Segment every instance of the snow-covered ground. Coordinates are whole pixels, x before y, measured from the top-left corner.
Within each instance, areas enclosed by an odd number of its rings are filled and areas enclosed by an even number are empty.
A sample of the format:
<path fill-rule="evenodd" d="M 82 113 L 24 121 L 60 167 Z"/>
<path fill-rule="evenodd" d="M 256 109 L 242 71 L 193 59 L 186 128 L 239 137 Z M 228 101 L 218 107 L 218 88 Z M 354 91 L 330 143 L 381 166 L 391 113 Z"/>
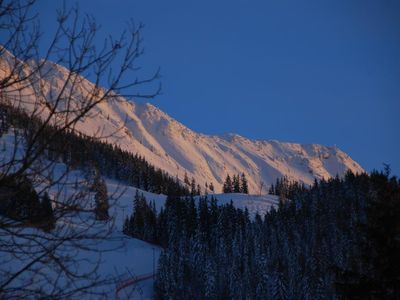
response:
<path fill-rule="evenodd" d="M 113 226 L 96 223 L 93 214 L 82 213 L 77 216 L 68 216 L 60 220 L 52 234 L 56 236 L 70 229 L 79 230 L 87 234 L 85 226 L 90 226 L 89 232 L 99 232 L 111 230 L 104 238 L 95 241 L 89 240 L 79 241 L 80 250 L 67 241 L 58 251 L 72 255 L 74 260 L 79 262 L 78 268 L 80 273 L 90 270 L 99 261 L 97 272 L 100 276 L 99 280 L 112 280 L 104 286 L 93 288 L 96 292 L 103 294 L 105 298 L 115 298 L 118 289 L 118 299 L 151 299 L 153 294 L 153 277 L 151 276 L 156 268 L 161 249 L 154 245 L 126 236 L 122 232 L 122 228 L 125 217 L 131 215 L 133 211 L 133 200 L 137 189 L 114 180 L 105 178 L 111 205 L 110 212 Z M 54 179 L 63 178 L 61 182 L 51 187 L 47 191 L 52 199 L 71 199 L 79 190 L 87 188 L 74 183 L 76 182 L 85 182 L 85 173 L 80 170 L 68 170 L 63 163 L 55 163 L 49 171 Z M 277 196 L 265 195 L 260 196 L 241 194 L 211 194 L 217 199 L 219 204 L 225 204 L 231 201 L 235 207 L 242 208 L 247 207 L 252 217 L 257 213 L 263 215 L 273 206 L 277 205 L 278 201 Z M 13 252 L 0 254 L 0 273 L 17 269 L 30 261 L 31 257 L 21 255 L 14 257 Z M 3 135 L 0 140 L 2 146 L 1 157 L 1 163 L 6 163 L 13 153 L 15 131 L 11 128 L 8 133 Z M 46 287 L 35 272 L 44 270 L 53 277 L 57 277 L 52 269 L 43 262 L 38 262 L 33 270 L 19 279 L 23 281 L 32 276 L 34 284 Z M 154 202 L 158 211 L 165 204 L 166 196 L 139 190 L 148 200 Z M 33 228 L 25 228 L 25 233 L 48 236 L 49 235 Z M 90 208 L 94 205 L 93 197 L 88 197 L 82 206 Z M 10 237 L 8 233 L 0 232 L 3 243 Z M 21 141 L 16 150 L 18 157 L 23 154 Z M 133 283 L 123 288 L 117 289 L 124 283 L 133 279 Z M 47 182 L 45 181 L 35 187 L 39 190 L 45 187 Z M 136 277 L 146 276 L 146 280 L 135 281 Z M 30 251 L 39 245 L 29 245 Z M 48 163 L 45 159 L 40 163 Z M 21 240 L 21 245 L 26 243 Z"/>
<path fill-rule="evenodd" d="M 91 288 L 94 292 L 102 294 L 104 299 L 111 299 L 115 298 L 117 286 L 125 280 L 135 278 L 144 274 L 153 274 L 161 251 L 160 247 L 127 236 L 122 233 L 122 225 L 125 216 L 133 212 L 133 198 L 137 189 L 119 183 L 113 180 L 106 180 L 111 207 L 110 209 L 111 223 L 105 223 L 96 221 L 92 212 L 82 211 L 78 213 L 64 215 L 58 221 L 55 229 L 48 233 L 35 228 L 23 228 L 10 226 L 0 229 L 0 285 L 10 278 L 10 274 L 16 274 L 19 270 L 33 261 L 37 261 L 7 286 L 7 288 L 20 287 L 22 282 L 30 289 L 34 288 L 51 289 L 54 284 L 69 290 L 72 286 L 67 286 L 67 277 L 56 264 L 47 262 L 46 257 L 40 258 L 43 252 L 60 243 L 55 249 L 56 256 L 63 258 L 63 263 L 80 275 L 88 273 L 88 281 L 84 278 L 76 279 L 77 286 L 91 284 L 95 270 L 98 282 L 105 281 L 104 285 Z M 93 194 L 80 198 L 76 201 L 72 200 L 81 191 L 87 190 L 85 174 L 82 170 L 68 170 L 65 164 L 54 162 L 39 158 L 38 164 L 49 165 L 39 177 L 35 176 L 38 180 L 34 188 L 40 193 L 44 188 L 52 199 L 57 199 L 52 206 L 56 206 L 63 202 L 79 204 L 83 208 L 92 208 L 94 204 Z M 0 163 L 3 167 L 2 170 L 6 170 L 5 166 L 11 161 L 16 161 L 11 166 L 9 172 L 20 167 L 20 160 L 23 156 L 24 138 L 12 128 L 0 137 Z M 121 295 L 134 297 L 134 299 L 151 299 L 153 280 L 151 279 L 129 286 L 127 290 L 120 290 Z M 148 199 L 156 202 L 159 207 L 163 205 L 166 197 L 141 191 Z M 12 224 L 12 220 L 0 216 L 1 224 Z M 24 291 L 15 291 L 12 296 L 24 298 Z M 97 299 L 98 295 L 94 296 L 85 295 L 83 298 Z M 57 183 L 50 186 L 50 178 Z M 67 240 L 72 236 L 77 240 Z"/>
<path fill-rule="evenodd" d="M 124 235 L 121 231 L 124 217 L 131 214 L 133 210 L 133 200 L 136 190 L 135 188 L 119 184 L 112 180 L 106 180 L 108 188 L 109 194 L 119 194 L 118 198 L 111 209 L 111 215 L 114 219 L 115 223 L 112 232 L 103 240 L 97 241 L 93 244 L 98 252 L 94 252 L 91 250 L 80 249 L 75 252 L 75 259 L 80 261 L 79 269 L 81 273 L 85 268 L 88 270 L 92 267 L 91 263 L 100 259 L 97 272 L 103 280 L 114 278 L 109 284 L 95 290 L 111 298 L 115 297 L 118 285 L 139 276 L 152 274 L 157 267 L 157 263 L 161 250 L 159 247 Z M 234 206 L 242 208 L 247 207 L 251 215 L 255 215 L 257 212 L 263 215 L 273 206 L 277 204 L 277 200 L 275 196 L 254 196 L 242 194 L 220 194 L 214 195 L 218 200 L 219 204 L 229 203 L 232 199 Z M 151 299 L 153 294 L 153 277 L 126 287 L 118 291 L 119 299 Z M 164 205 L 166 196 L 142 191 L 148 201 L 154 201 L 158 209 Z M 13 269 L 27 261 L 24 257 L 18 263 L 15 259 L 8 263 L 8 268 Z M 4 269 L 4 264 L 9 258 L 3 255 L 0 258 Z M 93 241 L 82 242 L 84 246 L 89 246 Z M 102 224 L 97 228 L 93 228 L 93 230 L 102 230 Z M 78 226 L 83 226 L 80 222 Z M 67 243 L 68 247 L 72 246 Z"/>

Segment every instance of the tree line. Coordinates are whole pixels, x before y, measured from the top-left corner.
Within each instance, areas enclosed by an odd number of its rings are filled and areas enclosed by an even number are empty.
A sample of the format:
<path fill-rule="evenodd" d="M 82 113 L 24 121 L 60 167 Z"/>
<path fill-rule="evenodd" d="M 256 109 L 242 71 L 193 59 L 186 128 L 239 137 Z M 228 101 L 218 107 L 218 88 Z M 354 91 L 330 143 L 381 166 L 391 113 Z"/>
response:
<path fill-rule="evenodd" d="M 64 163 L 73 169 L 79 169 L 98 172 L 103 176 L 118 180 L 146 191 L 159 194 L 175 193 L 188 195 L 192 192 L 181 183 L 177 177 L 173 177 L 164 171 L 151 165 L 142 156 L 123 150 L 117 146 L 85 135 L 76 131 L 65 131 L 53 134 L 58 128 L 47 124 L 38 138 L 40 144 L 46 145 L 44 153 L 49 160 L 56 161 Z M 27 128 L 33 131 L 42 125 L 41 120 L 28 115 L 22 110 L 4 104 L 0 104 L 0 120 L 3 120 L 0 125 L 0 129 L 4 127 L 3 134 L 11 125 L 15 128 Z M 53 137 L 50 141 L 48 137 Z"/>
<path fill-rule="evenodd" d="M 164 250 L 160 258 L 157 278 L 155 286 L 156 297 L 160 299 L 180 298 L 209 299 L 299 299 L 346 298 L 397 299 L 400 293 L 397 267 L 399 263 L 399 247 L 400 183 L 396 177 L 390 177 L 389 171 L 355 175 L 350 172 L 342 179 L 337 177 L 327 180 L 317 181 L 309 188 L 282 178 L 269 190 L 281 199 L 278 209 L 273 209 L 263 218 L 258 215 L 251 219 L 247 211 L 235 208 L 232 203 L 220 206 L 214 197 L 193 197 L 200 193 L 181 185 L 178 179 L 173 178 L 149 165 L 144 159 L 125 152 L 114 146 L 71 132 L 65 132 L 53 141 L 45 141 L 50 145 L 45 153 L 49 159 L 62 161 L 76 167 L 97 168 L 100 173 L 152 192 L 162 192 L 168 195 L 164 208 L 157 212 L 153 203 L 148 203 L 142 194 L 137 193 L 133 201 L 134 213 L 125 221 L 123 230 L 127 234 L 162 246 Z M 2 201 L 1 213 L 49 231 L 55 225 L 51 221 L 51 205 L 48 196 L 38 197 L 28 180 L 20 182 L 10 180 L 9 189 L 16 185 L 21 193 L 20 202 Z M 107 219 L 107 203 L 103 200 L 106 193 L 104 181 L 99 177 L 94 189 L 97 206 L 96 219 Z M 8 107 L 2 110 L 8 112 L 6 120 L 16 128 L 29 123 L 33 126 L 39 126 L 39 121 L 28 118 L 22 113 Z M 232 181 L 228 175 L 226 181 L 227 192 L 243 191 L 243 182 L 237 174 Z M 7 190 L 4 185 L 1 190 L 2 199 L 6 199 Z M 45 138 L 49 126 L 41 138 Z M 39 220 L 50 220 L 46 224 Z"/>
<path fill-rule="evenodd" d="M 159 261 L 155 291 L 156 299 L 333 299 L 337 298 L 352 299 L 397 299 L 400 295 L 400 283 L 397 269 L 400 256 L 400 183 L 396 177 L 390 177 L 388 173 L 382 172 L 355 175 L 349 172 L 344 177 L 318 181 L 308 188 L 298 184 L 288 184 L 291 198 L 282 197 L 278 209 L 273 209 L 263 217 L 259 215 L 250 218 L 248 211 L 235 208 L 232 204 L 219 205 L 214 197 L 190 197 L 168 196 L 165 207 L 157 214 L 153 203 L 147 203 L 143 196 L 136 195 L 133 217 L 125 223 L 124 231 L 133 236 L 161 245 L 164 249 Z"/>
<path fill-rule="evenodd" d="M 107 220 L 109 207 L 107 189 L 103 176 L 115 179 L 149 192 L 187 195 L 195 193 L 180 182 L 178 178 L 173 178 L 165 172 L 151 165 L 142 157 L 122 150 L 118 147 L 98 140 L 73 131 L 63 131 L 56 134 L 57 128 L 48 124 L 42 130 L 40 135 L 35 137 L 38 141 L 38 147 L 45 146 L 43 154 L 49 161 L 65 163 L 69 168 L 84 170 L 87 175 L 90 185 L 88 190 L 94 194 L 95 205 L 94 212 L 97 220 Z M 32 179 L 27 176 L 12 176 L 4 179 L 0 188 L 0 213 L 10 218 L 21 221 L 24 225 L 39 227 L 46 230 L 51 230 L 55 225 L 55 219 L 50 197 L 47 193 L 40 196 L 36 192 Z M 24 139 L 28 140 L 31 134 L 43 125 L 41 120 L 28 115 L 25 111 L 4 103 L 0 105 L 0 136 L 8 132 L 10 128 L 16 129 L 13 134 L 20 134 L 17 129 L 24 129 L 21 134 L 25 135 Z M 16 147 L 25 147 L 23 142 Z M 196 184 L 193 178 L 192 185 Z"/>
<path fill-rule="evenodd" d="M 273 195 L 279 196 L 279 197 L 281 201 L 285 201 L 285 199 L 293 199 L 294 196 L 300 192 L 305 192 L 307 188 L 305 184 L 294 181 L 289 180 L 287 176 L 285 176 L 281 178 L 277 178 L 275 184 L 271 185 L 268 191 L 268 194 Z M 317 180 L 315 179 L 313 184 L 317 184 Z"/>
<path fill-rule="evenodd" d="M 231 177 L 228 173 L 225 180 L 223 186 L 222 192 L 225 193 L 242 193 L 247 194 L 249 193 L 248 189 L 248 185 L 246 177 L 244 173 L 240 173 L 242 174 L 236 174 Z"/>

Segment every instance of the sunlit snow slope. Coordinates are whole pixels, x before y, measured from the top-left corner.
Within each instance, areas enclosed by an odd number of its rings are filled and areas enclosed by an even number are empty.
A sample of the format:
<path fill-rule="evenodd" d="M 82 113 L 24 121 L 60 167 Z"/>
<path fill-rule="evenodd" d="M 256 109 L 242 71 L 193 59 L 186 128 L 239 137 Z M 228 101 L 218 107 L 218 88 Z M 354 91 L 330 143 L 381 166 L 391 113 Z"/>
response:
<path fill-rule="evenodd" d="M 128 102 L 120 96 L 118 100 L 111 103 L 102 103 L 92 111 L 89 117 L 84 118 L 76 128 L 86 135 L 106 136 L 107 141 L 118 145 L 125 150 L 142 155 L 152 164 L 166 171 L 173 176 L 177 175 L 181 180 L 186 171 L 189 177 L 193 176 L 204 188 L 206 182 L 212 182 L 218 192 L 227 174 L 245 173 L 248 179 L 251 193 L 259 193 L 261 182 L 263 182 L 263 193 L 279 177 L 286 176 L 290 179 L 310 184 L 315 178 L 320 179 L 343 174 L 349 169 L 354 172 L 363 172 L 363 168 L 345 153 L 336 147 L 329 147 L 316 144 L 301 144 L 281 142 L 273 140 L 262 141 L 249 139 L 235 134 L 217 135 L 211 136 L 194 132 L 154 106 L 147 103 Z M 68 75 L 69 71 L 61 66 L 48 62 L 46 66 L 47 70 L 45 79 L 41 79 L 42 88 L 47 93 L 45 98 L 50 99 L 58 93 Z M 79 78 L 78 85 L 71 94 L 77 104 L 89 92 L 94 89 L 94 85 L 84 78 Z M 14 61 L 10 53 L 3 51 L 0 58 L 0 76 L 6 75 Z M 28 88 L 22 93 L 28 97 L 33 93 Z M 45 107 L 42 113 L 46 114 Z"/>

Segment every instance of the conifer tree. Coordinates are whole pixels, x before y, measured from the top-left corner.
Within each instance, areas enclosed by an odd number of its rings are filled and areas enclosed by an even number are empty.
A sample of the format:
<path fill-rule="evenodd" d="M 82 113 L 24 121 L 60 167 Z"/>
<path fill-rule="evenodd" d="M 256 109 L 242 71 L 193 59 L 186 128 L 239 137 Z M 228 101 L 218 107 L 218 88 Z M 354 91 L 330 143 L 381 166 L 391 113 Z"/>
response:
<path fill-rule="evenodd" d="M 45 192 L 44 196 L 43 196 L 40 204 L 41 210 L 40 215 L 41 213 L 41 218 L 40 222 L 41 224 L 41 228 L 46 231 L 49 231 L 55 228 L 55 219 L 53 209 L 50 198 L 47 192 Z"/>
<path fill-rule="evenodd" d="M 268 194 L 273 195 L 275 195 L 275 189 L 273 184 L 272 183 L 268 191 Z"/>
<path fill-rule="evenodd" d="M 190 182 L 187 174 L 185 171 L 184 178 L 184 182 L 186 186 L 190 186 Z"/>
<path fill-rule="evenodd" d="M 210 192 L 213 193 L 214 193 L 214 186 L 212 182 L 210 182 L 209 187 Z"/>
<path fill-rule="evenodd" d="M 93 188 L 95 192 L 95 215 L 97 220 L 102 220 L 100 221 L 108 220 L 109 216 L 108 210 L 109 210 L 107 187 L 103 179 L 99 176 L 97 176 L 94 183 Z"/>
<path fill-rule="evenodd" d="M 201 189 L 200 184 L 197 184 L 196 196 L 197 195 L 201 195 Z"/>
<path fill-rule="evenodd" d="M 34 226 L 41 220 L 40 215 L 41 213 L 39 197 L 33 186 L 32 182 L 27 176 L 22 176 L 19 178 L 9 178 L 8 180 L 4 180 L 2 186 L 0 186 L 0 214 L 12 219 L 21 221 L 25 224 Z"/>
<path fill-rule="evenodd" d="M 248 189 L 248 185 L 246 177 L 244 173 L 242 173 L 241 176 L 241 193 L 247 194 L 249 193 Z"/>
<path fill-rule="evenodd" d="M 136 189 L 135 196 L 134 195 L 133 213 L 131 217 L 131 226 L 130 224 L 132 236 L 136 237 L 140 239 L 143 239 L 144 231 L 144 226 L 145 226 L 143 213 L 144 211 L 144 206 L 142 194 L 139 193 L 138 189 Z"/>
<path fill-rule="evenodd" d="M 194 178 L 192 177 L 190 188 L 191 190 L 190 189 L 191 196 L 195 196 L 197 193 L 196 186 L 196 182 Z"/>
<path fill-rule="evenodd" d="M 233 175 L 233 179 L 232 184 L 234 194 L 235 193 L 239 193 L 241 192 L 240 179 L 239 174 L 235 175 Z"/>
<path fill-rule="evenodd" d="M 223 193 L 232 193 L 233 189 L 232 191 L 232 181 L 229 175 L 229 173 L 226 177 L 223 187 Z"/>

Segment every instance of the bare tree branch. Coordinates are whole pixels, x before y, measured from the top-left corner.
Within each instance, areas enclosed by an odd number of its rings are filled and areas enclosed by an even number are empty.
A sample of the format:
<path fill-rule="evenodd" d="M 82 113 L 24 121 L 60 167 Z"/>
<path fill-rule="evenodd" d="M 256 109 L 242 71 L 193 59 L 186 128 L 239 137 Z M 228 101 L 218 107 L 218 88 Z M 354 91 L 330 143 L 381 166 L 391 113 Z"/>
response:
<path fill-rule="evenodd" d="M 86 293 L 97 293 L 96 287 L 111 282 L 99 276 L 98 271 L 101 260 L 101 252 L 97 247 L 99 242 L 110 237 L 114 223 L 112 216 L 108 221 L 99 222 L 94 215 L 94 193 L 90 188 L 93 184 L 92 178 L 78 177 L 68 165 L 48 157 L 51 141 L 64 132 L 78 133 L 78 126 L 84 118 L 90 118 L 99 104 L 119 101 L 120 97 L 151 99 L 161 93 L 161 84 L 152 92 L 146 93 L 143 88 L 157 83 L 160 77 L 159 70 L 147 78 L 140 77 L 138 61 L 143 53 L 141 33 L 143 25 L 135 26 L 133 22 L 117 37 L 107 37 L 99 48 L 98 44 L 99 27 L 93 18 L 87 15 L 82 16 L 76 6 L 69 9 L 65 7 L 59 10 L 53 36 L 47 48 L 42 50 L 40 26 L 37 15 L 32 12 L 35 4 L 35 0 L 0 0 L 0 112 L 20 118 L 23 126 L 13 119 L 11 128 L 0 134 L 0 139 L 4 146 L 4 155 L 0 156 L 0 298 L 37 297 L 67 298 Z M 1 213 L 2 207 L 12 199 L 23 201 L 19 197 L 22 187 L 35 197 L 42 197 L 49 192 L 51 196 L 51 205 L 54 212 L 54 228 L 43 230 L 49 221 L 42 218 L 33 220 L 23 215 L 9 215 Z M 111 135 L 105 135 L 99 130 L 94 139 L 101 140 Z M 94 253 L 90 260 L 79 254 L 86 251 Z M 117 200 L 119 192 L 114 192 L 113 201 Z"/>

